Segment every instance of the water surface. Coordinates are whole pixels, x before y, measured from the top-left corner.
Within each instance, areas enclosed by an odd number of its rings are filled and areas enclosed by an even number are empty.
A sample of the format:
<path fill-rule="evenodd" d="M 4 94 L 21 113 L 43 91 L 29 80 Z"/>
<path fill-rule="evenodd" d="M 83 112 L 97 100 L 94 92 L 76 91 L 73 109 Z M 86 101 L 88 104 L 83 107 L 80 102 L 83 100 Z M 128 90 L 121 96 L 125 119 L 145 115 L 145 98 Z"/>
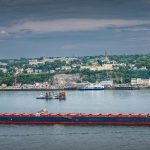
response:
<path fill-rule="evenodd" d="M 58 150 L 75 150 L 79 149 L 84 150 L 95 150 L 99 149 L 106 150 L 117 150 L 115 149 L 124 150 L 145 150 L 149 149 L 150 145 L 149 138 L 150 140 L 150 127 L 119 126 L 112 126 L 96 125 L 92 126 L 86 125 L 0 125 L 0 150 L 30 150 L 28 149 L 37 150 L 47 149 Z M 49 112 L 71 112 L 94 113 L 150 113 L 150 90 L 132 91 L 113 91 L 68 91 L 68 95 L 66 100 L 48 100 L 50 101 L 42 100 L 36 100 L 35 98 L 40 95 L 41 92 L 0 92 L 0 112 L 36 112 L 43 108 L 47 108 Z"/>

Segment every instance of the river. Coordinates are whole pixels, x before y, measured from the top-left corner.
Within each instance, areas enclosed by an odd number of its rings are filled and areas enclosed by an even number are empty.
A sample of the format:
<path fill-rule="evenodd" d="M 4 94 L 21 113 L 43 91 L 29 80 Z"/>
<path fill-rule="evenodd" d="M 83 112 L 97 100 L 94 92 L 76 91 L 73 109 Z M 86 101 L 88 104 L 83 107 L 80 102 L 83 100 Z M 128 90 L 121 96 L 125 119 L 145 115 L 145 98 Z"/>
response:
<path fill-rule="evenodd" d="M 96 150 L 100 149 L 105 150 L 117 150 L 115 149 L 124 150 L 145 150 L 149 149 L 150 145 L 149 138 L 150 140 L 150 127 L 126 126 L 116 126 L 94 125 L 0 125 L 0 150 L 30 150 L 28 149 L 37 150 L 45 149 L 58 150 L 75 150 L 79 149 L 84 150 Z M 150 90 L 107 90 L 103 91 L 67 91 L 68 95 L 66 100 L 47 100 L 39 100 L 35 99 L 42 93 L 38 91 L 34 92 L 24 91 L 5 91 L 7 92 L 1 91 L 0 94 L 0 112 L 37 112 L 43 108 L 47 108 L 49 112 L 56 113 L 66 112 L 87 113 L 150 113 Z"/>

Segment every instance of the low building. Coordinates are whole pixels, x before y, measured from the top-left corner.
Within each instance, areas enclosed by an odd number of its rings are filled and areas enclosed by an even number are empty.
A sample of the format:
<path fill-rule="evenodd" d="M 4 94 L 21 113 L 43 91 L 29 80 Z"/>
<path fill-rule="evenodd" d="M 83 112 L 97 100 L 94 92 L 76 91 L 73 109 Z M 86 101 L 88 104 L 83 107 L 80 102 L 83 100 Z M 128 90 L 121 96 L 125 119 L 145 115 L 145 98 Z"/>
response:
<path fill-rule="evenodd" d="M 100 84 L 104 86 L 111 86 L 109 87 L 113 86 L 113 80 L 103 80 L 105 81 L 101 81 Z"/>
<path fill-rule="evenodd" d="M 62 68 L 58 67 L 54 69 L 57 71 L 62 70 L 60 69 Z"/>
<path fill-rule="evenodd" d="M 37 73 L 42 73 L 42 70 L 40 69 L 35 69 L 34 72 Z"/>
<path fill-rule="evenodd" d="M 120 67 L 124 67 L 128 66 L 124 63 L 116 63 L 117 62 L 113 63 L 114 66 L 117 67 L 115 66 Z"/>
<path fill-rule="evenodd" d="M 32 60 L 29 60 L 29 64 L 31 65 L 35 65 L 44 64 L 46 62 L 42 61 L 39 61 L 36 59 Z"/>
<path fill-rule="evenodd" d="M 136 78 L 132 78 L 131 81 L 131 85 L 139 85 L 146 86 L 150 86 L 150 78 L 148 79 Z"/>
<path fill-rule="evenodd" d="M 64 70 L 71 70 L 71 66 L 62 66 L 61 69 Z"/>
<path fill-rule="evenodd" d="M 76 68 L 78 66 L 76 64 L 72 64 L 72 68 Z"/>
<path fill-rule="evenodd" d="M 15 71 L 15 73 L 18 74 L 23 72 L 25 70 L 22 68 L 17 68 L 16 66 Z"/>
<path fill-rule="evenodd" d="M 144 66 L 140 68 L 139 69 L 139 70 L 146 71 L 147 69 L 148 68 Z"/>
<path fill-rule="evenodd" d="M 8 85 L 3 83 L 1 86 L 3 87 L 1 88 L 6 88 L 7 86 Z"/>
<path fill-rule="evenodd" d="M 79 67 L 82 69 L 80 70 L 87 69 L 94 71 L 108 70 L 113 70 L 113 64 L 106 64 L 102 65 L 101 67 L 101 65 L 87 66 L 83 66 Z"/>
<path fill-rule="evenodd" d="M 0 66 L 7 66 L 7 63 L 0 62 Z"/>
<path fill-rule="evenodd" d="M 28 68 L 26 70 L 28 74 L 29 72 L 29 74 L 33 73 L 33 69 L 32 68 Z"/>
<path fill-rule="evenodd" d="M 5 68 L 0 68 L 0 69 L 3 73 L 7 73 L 7 69 Z"/>
<path fill-rule="evenodd" d="M 55 73 L 55 70 L 51 70 L 49 71 L 50 73 L 51 74 Z"/>

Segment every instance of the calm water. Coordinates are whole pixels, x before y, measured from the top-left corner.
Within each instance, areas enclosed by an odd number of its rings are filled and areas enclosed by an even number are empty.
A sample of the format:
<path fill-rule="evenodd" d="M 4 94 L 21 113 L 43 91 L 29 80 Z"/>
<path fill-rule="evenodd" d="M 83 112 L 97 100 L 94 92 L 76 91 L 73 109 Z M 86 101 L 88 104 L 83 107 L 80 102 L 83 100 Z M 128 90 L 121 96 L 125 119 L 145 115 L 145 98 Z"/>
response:
<path fill-rule="evenodd" d="M 0 125 L 0 150 L 30 150 L 28 149 L 37 150 L 45 149 L 58 150 L 75 150 L 79 149 L 84 150 L 99 150 L 97 149 L 106 150 L 117 150 L 115 149 L 124 150 L 148 150 L 150 146 L 150 127 L 144 127 L 122 126 L 105 126 L 99 125 L 95 126 L 81 125 L 20 125 Z M 51 112 L 73 112 L 96 113 L 150 113 L 150 90 L 143 90 L 139 91 L 68 91 L 68 95 L 66 100 L 58 101 L 60 100 L 51 100 L 47 101 L 43 100 L 36 100 L 35 97 L 39 96 L 41 92 L 0 92 L 0 112 L 36 112 L 45 107 Z"/>

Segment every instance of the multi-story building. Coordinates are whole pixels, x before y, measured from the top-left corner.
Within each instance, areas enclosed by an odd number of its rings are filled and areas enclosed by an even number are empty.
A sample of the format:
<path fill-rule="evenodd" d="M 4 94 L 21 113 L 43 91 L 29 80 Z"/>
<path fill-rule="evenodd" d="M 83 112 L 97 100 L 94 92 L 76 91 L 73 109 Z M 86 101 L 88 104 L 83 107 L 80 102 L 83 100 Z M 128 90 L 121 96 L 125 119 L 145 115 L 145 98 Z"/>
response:
<path fill-rule="evenodd" d="M 131 81 L 131 85 L 137 85 L 150 86 L 150 78 L 148 79 L 136 78 L 132 78 Z"/>

